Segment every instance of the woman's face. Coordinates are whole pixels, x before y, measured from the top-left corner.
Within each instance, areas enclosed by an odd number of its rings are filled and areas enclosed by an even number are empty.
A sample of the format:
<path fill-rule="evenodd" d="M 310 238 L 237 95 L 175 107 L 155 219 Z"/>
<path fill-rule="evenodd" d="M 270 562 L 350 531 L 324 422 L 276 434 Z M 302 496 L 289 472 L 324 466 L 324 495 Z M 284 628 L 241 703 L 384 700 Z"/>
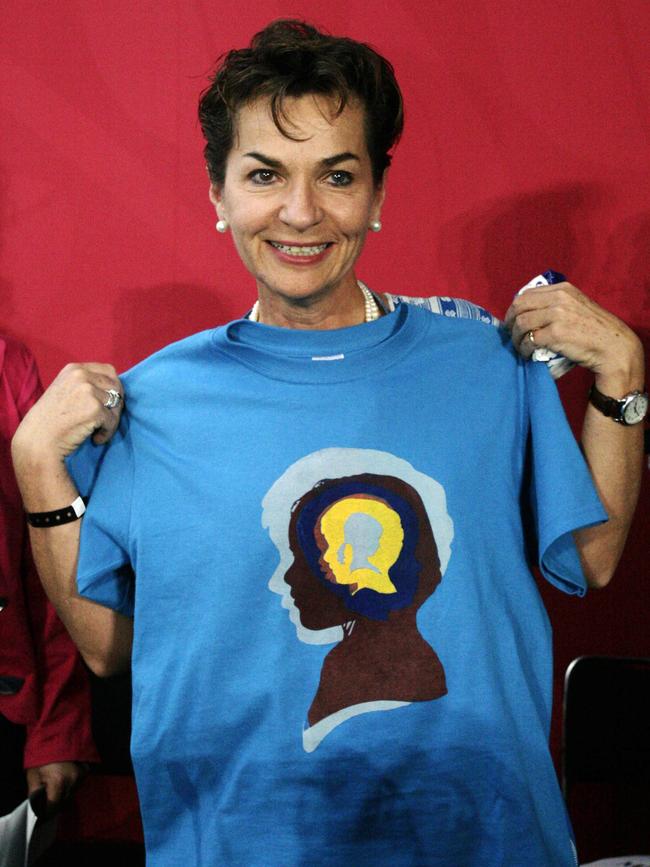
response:
<path fill-rule="evenodd" d="M 307 96 L 285 100 L 288 131 L 300 141 L 289 140 L 275 127 L 266 98 L 246 106 L 239 111 L 233 147 L 228 157 L 224 185 L 212 185 L 210 195 L 220 217 L 227 220 L 241 259 L 256 281 L 260 296 L 271 293 L 289 301 L 336 292 L 347 293 L 357 285 L 352 268 L 361 251 L 370 221 L 379 218 L 384 188 L 374 185 L 370 158 L 365 141 L 363 108 L 350 103 L 338 117 L 334 117 L 332 103 L 327 97 Z"/>

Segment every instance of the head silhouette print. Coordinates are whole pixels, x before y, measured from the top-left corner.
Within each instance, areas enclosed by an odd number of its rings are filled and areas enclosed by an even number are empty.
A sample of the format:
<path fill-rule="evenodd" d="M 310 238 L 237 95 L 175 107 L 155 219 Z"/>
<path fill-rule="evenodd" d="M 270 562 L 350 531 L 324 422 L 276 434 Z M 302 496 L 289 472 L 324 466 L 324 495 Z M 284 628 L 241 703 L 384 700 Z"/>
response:
<path fill-rule="evenodd" d="M 441 580 L 440 560 L 430 521 L 422 499 L 414 487 L 396 476 L 361 473 L 337 478 L 321 479 L 293 503 L 288 529 L 288 545 L 293 558 L 283 577 L 301 628 L 318 633 L 338 627 L 339 640 L 323 662 L 318 686 L 307 714 L 308 725 L 302 737 L 305 750 L 315 749 L 327 733 L 350 717 L 370 711 L 387 710 L 410 703 L 437 699 L 446 693 L 444 671 L 436 654 L 417 628 L 417 613 Z"/>

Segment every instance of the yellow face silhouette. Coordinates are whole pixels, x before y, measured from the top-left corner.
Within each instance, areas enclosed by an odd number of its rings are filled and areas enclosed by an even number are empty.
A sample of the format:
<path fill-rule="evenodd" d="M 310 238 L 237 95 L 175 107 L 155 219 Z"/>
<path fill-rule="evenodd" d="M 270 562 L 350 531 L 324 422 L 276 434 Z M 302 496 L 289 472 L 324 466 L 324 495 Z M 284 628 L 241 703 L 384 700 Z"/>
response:
<path fill-rule="evenodd" d="M 314 530 L 315 538 L 322 555 L 320 561 L 328 579 L 334 583 L 350 586 L 350 591 L 353 595 L 361 589 L 370 589 L 383 594 L 395 593 L 396 589 L 387 573 L 398 558 L 403 547 L 404 533 L 399 514 L 383 500 L 362 494 L 345 497 L 328 507 L 321 515 Z"/>

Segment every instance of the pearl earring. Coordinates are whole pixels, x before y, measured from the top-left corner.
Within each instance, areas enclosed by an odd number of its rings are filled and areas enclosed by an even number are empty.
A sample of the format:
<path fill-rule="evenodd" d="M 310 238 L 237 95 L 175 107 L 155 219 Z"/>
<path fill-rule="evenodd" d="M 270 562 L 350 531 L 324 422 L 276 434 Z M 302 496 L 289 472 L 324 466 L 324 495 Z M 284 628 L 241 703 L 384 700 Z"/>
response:
<path fill-rule="evenodd" d="M 216 222 L 216 228 L 217 232 L 222 233 L 222 234 L 226 232 L 228 228 L 228 224 L 226 220 L 221 219 Z"/>
<path fill-rule="evenodd" d="M 369 227 L 372 231 L 376 233 L 382 230 L 382 224 L 380 220 L 374 220 L 370 223 Z"/>

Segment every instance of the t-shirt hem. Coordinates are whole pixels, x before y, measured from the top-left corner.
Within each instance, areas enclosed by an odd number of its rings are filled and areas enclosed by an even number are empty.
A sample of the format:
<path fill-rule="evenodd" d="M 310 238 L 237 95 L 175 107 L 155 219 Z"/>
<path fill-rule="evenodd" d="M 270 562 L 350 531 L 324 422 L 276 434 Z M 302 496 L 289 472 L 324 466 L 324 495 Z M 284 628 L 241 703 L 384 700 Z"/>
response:
<path fill-rule="evenodd" d="M 549 539 L 539 557 L 539 566 L 545 579 L 555 587 L 570 595 L 586 596 L 588 587 L 581 565 L 580 567 L 582 581 L 576 580 L 572 577 L 565 577 L 562 573 L 566 571 L 566 567 L 561 558 L 557 558 L 548 553 L 555 542 L 567 534 L 583 528 L 607 522 L 608 517 L 604 509 L 590 507 L 572 516 L 571 521 L 564 521 L 559 525 L 549 522 L 543 526 L 539 535 L 539 539 Z"/>
<path fill-rule="evenodd" d="M 93 590 L 100 584 L 100 580 L 130 563 L 128 559 L 121 559 L 110 564 L 95 572 L 77 576 L 77 588 L 80 595 L 96 603 L 129 616 L 133 616 L 132 611 L 132 607 L 128 601 L 129 588 L 122 589 L 120 600 L 108 602 L 98 598 L 98 594 L 93 594 Z"/>

